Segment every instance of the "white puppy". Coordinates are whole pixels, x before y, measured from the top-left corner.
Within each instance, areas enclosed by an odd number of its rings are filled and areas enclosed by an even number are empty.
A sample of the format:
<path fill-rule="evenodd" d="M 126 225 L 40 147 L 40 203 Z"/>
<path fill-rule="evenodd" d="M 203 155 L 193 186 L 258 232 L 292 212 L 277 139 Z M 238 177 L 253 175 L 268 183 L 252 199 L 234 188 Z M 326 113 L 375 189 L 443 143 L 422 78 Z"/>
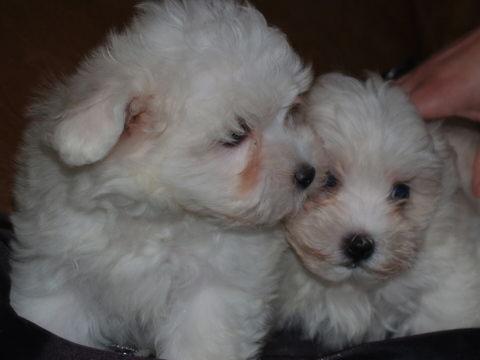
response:
<path fill-rule="evenodd" d="M 460 189 L 452 153 L 438 125 L 425 125 L 402 91 L 374 77 L 363 83 L 352 78 L 336 74 L 321 77 L 310 98 L 308 117 L 315 121 L 325 153 L 324 173 L 323 187 L 306 205 L 304 210 L 287 222 L 289 240 L 297 255 L 288 255 L 289 269 L 284 278 L 279 304 L 280 325 L 301 327 L 306 336 L 317 339 L 334 349 L 364 341 L 431 331 L 480 325 L 480 260 L 478 250 L 479 218 Z"/>
<path fill-rule="evenodd" d="M 278 284 L 276 266 L 285 243 L 276 226 L 280 220 L 300 206 L 315 175 L 312 130 L 294 111 L 299 95 L 306 91 L 312 78 L 281 32 L 268 26 L 262 15 L 250 6 L 231 1 L 195 0 L 144 4 L 132 25 L 121 34 L 114 34 L 84 62 L 74 76 L 58 85 L 32 108 L 33 121 L 26 134 L 16 185 L 17 210 L 12 218 L 18 238 L 13 250 L 11 303 L 18 313 L 59 335 L 85 345 L 103 347 L 113 343 L 151 350 L 168 359 L 245 359 L 255 355 L 265 331 L 269 305 Z"/>

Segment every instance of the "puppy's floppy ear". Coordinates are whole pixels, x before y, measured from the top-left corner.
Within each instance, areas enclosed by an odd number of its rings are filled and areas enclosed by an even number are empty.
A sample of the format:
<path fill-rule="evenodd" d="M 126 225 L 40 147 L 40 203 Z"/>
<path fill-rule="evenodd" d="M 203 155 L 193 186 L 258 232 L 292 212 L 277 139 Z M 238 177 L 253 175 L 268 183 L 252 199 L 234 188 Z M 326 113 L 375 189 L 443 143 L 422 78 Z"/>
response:
<path fill-rule="evenodd" d="M 88 99 L 70 108 L 66 109 L 59 119 L 52 132 L 50 140 L 51 144 L 58 152 L 62 160 L 69 165 L 78 166 L 93 163 L 105 157 L 116 143 L 124 129 L 126 109 L 128 102 L 128 95 L 124 95 L 119 97 L 108 91 L 95 93 Z"/>
<path fill-rule="evenodd" d="M 148 104 L 153 98 L 143 89 L 128 89 L 128 85 L 123 88 L 108 88 L 94 91 L 84 99 L 72 106 L 68 106 L 57 119 L 48 140 L 52 147 L 57 150 L 61 159 L 68 165 L 77 166 L 91 164 L 104 158 L 119 140 L 127 125 L 138 116 L 145 112 L 149 112 Z"/>

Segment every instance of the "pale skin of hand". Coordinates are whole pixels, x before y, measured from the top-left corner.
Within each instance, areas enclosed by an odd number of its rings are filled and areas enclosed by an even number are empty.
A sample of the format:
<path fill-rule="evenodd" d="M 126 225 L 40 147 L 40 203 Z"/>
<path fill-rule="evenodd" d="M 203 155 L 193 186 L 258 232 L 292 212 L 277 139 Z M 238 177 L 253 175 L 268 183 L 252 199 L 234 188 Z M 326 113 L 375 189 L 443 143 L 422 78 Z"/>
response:
<path fill-rule="evenodd" d="M 401 78 L 397 82 L 408 94 L 422 116 L 427 120 L 455 116 L 465 117 L 473 121 L 480 122 L 480 27 L 457 41 L 445 49 L 439 52 L 411 72 Z M 472 189 L 475 196 L 480 198 L 480 149 L 477 149 L 474 165 L 472 184 Z"/>

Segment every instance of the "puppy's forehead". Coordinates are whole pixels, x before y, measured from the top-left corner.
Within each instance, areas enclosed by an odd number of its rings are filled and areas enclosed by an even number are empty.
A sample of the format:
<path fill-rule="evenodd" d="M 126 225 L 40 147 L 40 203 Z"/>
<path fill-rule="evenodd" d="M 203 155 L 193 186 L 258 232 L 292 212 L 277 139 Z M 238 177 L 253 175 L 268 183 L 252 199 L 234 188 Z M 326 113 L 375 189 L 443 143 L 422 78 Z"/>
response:
<path fill-rule="evenodd" d="M 194 59 L 194 66 L 190 66 L 190 74 L 187 79 L 192 83 L 191 87 L 193 95 L 205 98 L 221 98 L 228 101 L 233 106 L 249 109 L 253 112 L 270 113 L 277 111 L 279 107 L 289 106 L 299 94 L 304 93 L 311 85 L 311 70 L 305 66 L 297 55 L 289 46 L 284 36 L 273 30 L 267 29 L 268 36 L 253 39 L 246 35 L 242 39 L 241 47 L 224 46 L 220 56 L 213 56 L 219 51 L 207 48 L 198 53 L 198 58 Z"/>
<path fill-rule="evenodd" d="M 309 115 L 323 140 L 327 152 L 339 162 L 347 166 L 359 166 L 365 168 L 396 166 L 405 162 L 415 164 L 414 159 L 423 153 L 432 151 L 432 142 L 425 125 L 408 99 L 400 90 L 392 87 L 378 79 L 370 79 L 365 84 L 355 79 L 338 75 L 319 82 L 313 91 L 310 100 L 310 108 Z"/>
<path fill-rule="evenodd" d="M 252 121 L 266 121 L 273 118 L 281 111 L 290 106 L 304 89 L 300 84 L 296 83 L 295 77 L 287 77 L 282 80 L 273 78 L 262 80 L 261 76 L 265 73 L 244 75 L 243 71 L 235 72 L 222 72 L 217 69 L 202 72 L 196 75 L 190 83 L 191 94 L 190 103 L 199 110 L 210 111 L 212 115 L 228 117 L 234 114 L 241 117 L 248 118 Z"/>

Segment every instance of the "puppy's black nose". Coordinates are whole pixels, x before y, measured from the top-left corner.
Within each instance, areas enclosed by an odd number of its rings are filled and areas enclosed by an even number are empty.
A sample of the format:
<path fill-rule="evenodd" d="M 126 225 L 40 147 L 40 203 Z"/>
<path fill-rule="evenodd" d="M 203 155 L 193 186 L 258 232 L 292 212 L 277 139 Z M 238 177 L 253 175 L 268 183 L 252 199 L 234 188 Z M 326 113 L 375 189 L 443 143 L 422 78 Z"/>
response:
<path fill-rule="evenodd" d="M 301 164 L 297 169 L 294 175 L 294 180 L 297 186 L 302 189 L 306 189 L 313 181 L 315 177 L 316 172 L 315 168 L 308 164 Z"/>
<path fill-rule="evenodd" d="M 372 238 L 365 234 L 359 233 L 348 235 L 344 240 L 344 246 L 343 250 L 345 255 L 350 259 L 355 262 L 359 262 L 367 259 L 373 254 L 375 246 L 374 241 Z"/>

